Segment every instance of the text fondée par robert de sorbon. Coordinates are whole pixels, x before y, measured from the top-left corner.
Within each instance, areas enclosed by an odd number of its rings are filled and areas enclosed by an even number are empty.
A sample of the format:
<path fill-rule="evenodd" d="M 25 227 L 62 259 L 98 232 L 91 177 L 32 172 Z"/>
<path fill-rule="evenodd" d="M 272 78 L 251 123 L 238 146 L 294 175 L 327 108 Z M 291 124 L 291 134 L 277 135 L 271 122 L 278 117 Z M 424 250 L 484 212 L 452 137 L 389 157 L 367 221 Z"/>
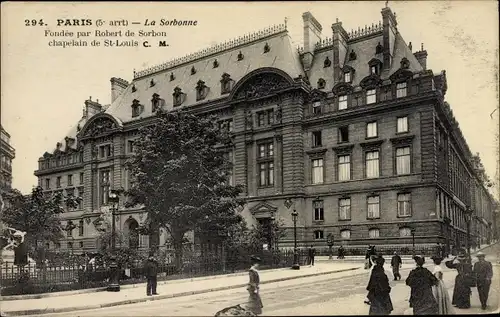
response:
<path fill-rule="evenodd" d="M 104 30 L 84 31 L 80 31 L 72 32 L 74 31 L 65 30 L 57 31 L 45 30 L 45 37 L 62 37 L 77 38 L 99 37 L 131 37 L 135 36 L 144 37 L 166 37 L 168 33 L 164 32 L 160 32 L 152 30 L 150 31 L 139 30 L 137 32 L 129 30 L 123 31 L 124 30 L 114 31 Z"/>

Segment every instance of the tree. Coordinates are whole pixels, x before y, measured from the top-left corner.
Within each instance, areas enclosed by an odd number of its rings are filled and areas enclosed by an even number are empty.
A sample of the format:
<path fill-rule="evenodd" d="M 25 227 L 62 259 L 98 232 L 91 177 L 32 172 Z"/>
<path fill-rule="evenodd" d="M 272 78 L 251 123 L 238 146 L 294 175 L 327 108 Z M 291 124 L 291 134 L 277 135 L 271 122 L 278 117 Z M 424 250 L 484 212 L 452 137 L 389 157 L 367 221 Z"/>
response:
<path fill-rule="evenodd" d="M 255 244 L 261 246 L 264 244 L 269 244 L 269 249 L 278 249 L 279 241 L 286 236 L 286 231 L 283 219 L 279 219 L 276 221 L 269 221 L 262 223 L 258 222 L 256 226 L 255 224 L 250 232 Z"/>
<path fill-rule="evenodd" d="M 17 190 L 13 190 L 5 194 L 6 207 L 3 211 L 1 220 L 9 227 L 26 232 L 25 240 L 29 254 L 36 258 L 43 257 L 45 250 L 45 244 L 50 241 L 55 243 L 62 238 L 62 231 L 70 228 L 62 228 L 59 215 L 65 211 L 65 208 L 76 208 L 81 199 L 80 197 L 66 196 L 61 193 L 44 193 L 42 187 L 37 187 L 32 190 L 31 195 L 24 195 Z"/>
<path fill-rule="evenodd" d="M 242 221 L 241 216 L 234 210 L 244 202 L 238 197 L 242 190 L 241 186 L 231 186 L 227 181 L 230 164 L 224 155 L 224 149 L 232 144 L 230 136 L 218 128 L 215 117 L 199 117 L 182 110 L 167 112 L 159 110 L 153 123 L 140 129 L 138 138 L 134 144 L 136 151 L 128 166 L 134 178 L 130 189 L 126 194 L 130 197 L 127 206 L 143 205 L 147 212 L 146 227 L 150 233 L 157 232 L 161 226 L 168 231 L 175 253 L 175 264 L 179 269 L 182 263 L 183 245 L 185 234 L 190 231 L 211 231 L 224 235 L 228 228 Z"/>

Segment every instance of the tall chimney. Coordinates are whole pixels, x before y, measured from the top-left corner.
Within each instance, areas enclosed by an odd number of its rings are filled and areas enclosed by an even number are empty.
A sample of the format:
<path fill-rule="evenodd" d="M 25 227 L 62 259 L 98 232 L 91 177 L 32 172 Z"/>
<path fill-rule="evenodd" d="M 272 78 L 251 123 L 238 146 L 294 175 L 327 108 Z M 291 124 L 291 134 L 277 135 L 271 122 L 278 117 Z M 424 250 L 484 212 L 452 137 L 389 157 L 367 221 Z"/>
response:
<path fill-rule="evenodd" d="M 338 82 L 341 78 L 342 74 L 341 70 L 344 65 L 345 58 L 347 53 L 347 46 L 348 34 L 342 26 L 342 22 L 338 22 L 338 18 L 336 23 L 332 24 L 333 36 L 333 68 L 334 84 Z"/>
<path fill-rule="evenodd" d="M 392 62 L 393 55 L 394 51 L 395 37 L 398 32 L 397 29 L 397 21 L 395 16 L 389 7 L 384 7 L 381 12 L 383 20 L 383 69 L 390 69 Z"/>
<path fill-rule="evenodd" d="M 322 26 L 314 17 L 310 12 L 306 12 L 302 14 L 304 29 L 304 53 L 302 59 L 304 69 L 307 75 L 311 68 L 314 56 L 314 52 L 316 44 L 321 41 L 321 36 Z"/>
<path fill-rule="evenodd" d="M 427 58 L 428 55 L 426 50 L 423 49 L 423 43 L 422 43 L 420 51 L 414 53 L 415 58 L 416 58 L 421 65 L 424 70 L 426 70 L 426 66 Z"/>
<path fill-rule="evenodd" d="M 88 119 L 94 115 L 99 113 L 103 111 L 102 106 L 102 105 L 95 101 L 92 101 L 90 96 L 89 100 L 86 100 L 85 103 L 85 117 Z"/>
<path fill-rule="evenodd" d="M 112 77 L 110 81 L 111 83 L 111 103 L 113 103 L 123 92 L 126 89 L 129 84 L 126 80 L 120 78 Z"/>

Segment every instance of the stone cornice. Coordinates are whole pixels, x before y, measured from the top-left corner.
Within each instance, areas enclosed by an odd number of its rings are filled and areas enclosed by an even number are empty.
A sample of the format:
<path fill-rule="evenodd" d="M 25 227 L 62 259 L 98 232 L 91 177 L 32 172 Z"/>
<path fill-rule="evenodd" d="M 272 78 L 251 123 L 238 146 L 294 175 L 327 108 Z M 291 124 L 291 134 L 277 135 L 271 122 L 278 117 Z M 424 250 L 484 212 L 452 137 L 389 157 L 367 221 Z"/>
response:
<path fill-rule="evenodd" d="M 327 148 L 315 148 L 311 149 L 304 152 L 310 156 L 320 156 L 324 155 L 327 151 Z"/>
<path fill-rule="evenodd" d="M 332 150 L 338 154 L 350 154 L 352 151 L 354 147 L 354 144 L 344 144 L 332 148 Z"/>
<path fill-rule="evenodd" d="M 84 167 L 85 163 L 81 163 L 73 164 L 69 165 L 56 167 L 39 170 L 34 171 L 34 175 L 37 176 L 49 175 L 55 173 L 59 172 L 68 171 L 76 169 L 80 169 Z"/>
<path fill-rule="evenodd" d="M 399 136 L 391 138 L 390 137 L 390 141 L 394 144 L 407 144 L 412 142 L 412 141 L 415 137 L 415 135 L 405 135 L 403 136 Z"/>

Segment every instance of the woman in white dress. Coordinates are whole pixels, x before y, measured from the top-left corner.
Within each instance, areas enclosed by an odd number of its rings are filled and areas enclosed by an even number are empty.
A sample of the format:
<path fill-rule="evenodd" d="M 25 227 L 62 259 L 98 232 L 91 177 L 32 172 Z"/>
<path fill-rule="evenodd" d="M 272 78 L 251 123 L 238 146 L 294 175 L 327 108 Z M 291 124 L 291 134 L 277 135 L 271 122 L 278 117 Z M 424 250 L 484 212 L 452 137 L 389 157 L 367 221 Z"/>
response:
<path fill-rule="evenodd" d="M 454 314 L 453 307 L 447 290 L 443 280 L 443 273 L 442 269 L 440 265 L 443 260 L 439 257 L 431 257 L 435 265 L 433 272 L 432 272 L 439 282 L 438 285 L 432 287 L 433 294 L 437 301 L 439 310 L 438 314 L 443 315 L 447 315 Z"/>

